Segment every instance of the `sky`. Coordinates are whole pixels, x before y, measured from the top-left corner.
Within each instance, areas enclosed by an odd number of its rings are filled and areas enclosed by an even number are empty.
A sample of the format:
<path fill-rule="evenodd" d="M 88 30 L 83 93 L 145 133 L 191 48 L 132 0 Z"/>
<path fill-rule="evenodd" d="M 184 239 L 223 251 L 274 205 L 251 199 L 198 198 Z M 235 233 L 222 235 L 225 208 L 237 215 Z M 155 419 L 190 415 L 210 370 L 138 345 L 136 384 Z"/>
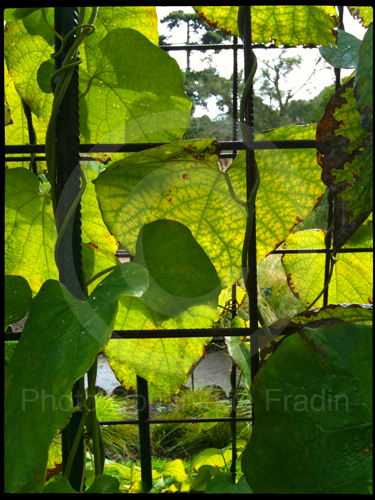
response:
<path fill-rule="evenodd" d="M 298 90 L 312 73 L 316 65 L 316 60 L 319 55 L 319 49 L 295 49 L 288 49 L 288 55 L 302 55 L 303 61 L 299 68 L 294 70 L 288 75 L 289 83 L 285 81 L 280 84 L 281 90 L 289 90 L 292 82 L 293 89 Z M 313 77 L 306 86 L 296 93 L 294 99 L 302 99 L 309 100 L 318 94 L 326 86 L 334 83 L 334 71 L 323 59 L 317 67 Z M 232 51 L 228 50 L 216 55 L 211 50 L 204 53 L 196 52 L 191 52 L 190 65 L 193 70 L 201 70 L 208 66 L 204 60 L 208 54 L 212 54 L 212 65 L 217 67 L 220 76 L 230 77 L 233 71 Z M 160 22 L 168 13 L 177 10 L 194 13 L 193 7 L 184 6 L 156 7 L 159 20 L 159 35 L 171 36 L 166 43 L 181 44 L 186 43 L 186 27 L 185 23 L 179 28 L 175 28 L 170 32 L 166 24 Z M 347 8 L 344 8 L 344 26 L 346 31 L 362 40 L 366 31 L 350 14 Z M 206 114 L 213 118 L 220 112 L 217 108 L 215 97 L 208 99 L 208 109 L 198 106 L 194 114 L 197 117 Z M 256 52 L 258 63 L 257 75 L 261 68 L 266 66 L 262 63 L 263 59 L 277 58 L 282 49 L 271 49 L 265 54 L 265 49 L 258 49 Z M 170 51 L 170 56 L 175 58 L 182 70 L 186 70 L 186 51 Z M 243 50 L 238 52 L 239 69 L 243 69 Z M 341 76 L 346 76 L 351 74 L 353 70 L 342 69 Z M 255 80 L 254 89 L 256 93 L 258 85 Z M 193 34 L 190 41 L 195 41 Z M 195 39 L 198 41 L 199 36 Z"/>

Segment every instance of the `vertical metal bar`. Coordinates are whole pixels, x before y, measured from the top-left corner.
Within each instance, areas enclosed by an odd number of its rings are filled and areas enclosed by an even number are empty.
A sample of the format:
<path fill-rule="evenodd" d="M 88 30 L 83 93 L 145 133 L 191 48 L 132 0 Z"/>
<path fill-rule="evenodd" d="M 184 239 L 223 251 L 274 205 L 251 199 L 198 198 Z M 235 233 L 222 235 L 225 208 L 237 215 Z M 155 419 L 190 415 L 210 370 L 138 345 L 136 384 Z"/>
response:
<path fill-rule="evenodd" d="M 251 285 L 251 293 L 249 293 L 250 334 L 251 338 L 250 346 L 251 350 L 251 377 L 253 378 L 259 370 L 259 352 L 257 335 L 252 335 L 258 328 L 257 301 L 257 272 L 256 249 L 256 226 L 255 209 L 254 207 L 253 220 L 253 229 L 249 244 L 248 258 L 249 278 L 249 282 Z M 251 87 L 245 111 L 246 129 L 246 138 L 244 138 L 246 146 L 246 178 L 247 194 L 248 198 L 254 184 L 255 170 L 255 151 L 248 146 L 254 142 L 254 124 L 253 101 L 253 88 Z M 244 8 L 243 42 L 244 52 L 245 72 L 244 76 L 245 82 L 249 76 L 253 64 L 251 32 L 251 8 Z"/>
<path fill-rule="evenodd" d="M 72 183 L 70 177 L 79 165 L 79 101 L 78 78 L 78 66 L 74 73 L 57 115 L 56 132 L 56 169 L 57 183 L 56 190 L 57 210 L 55 216 L 57 231 L 60 229 L 69 209 L 79 190 L 80 184 L 79 174 L 77 180 Z M 65 231 L 56 260 L 59 271 L 59 279 L 75 297 L 82 299 L 86 298 L 82 292 L 82 269 L 80 209 L 77 209 L 75 216 L 71 221 L 70 228 Z M 78 7 L 55 7 L 55 30 L 64 38 L 78 23 Z M 65 469 L 69 454 L 75 438 L 82 415 L 80 411 L 73 413 L 69 423 L 62 433 L 62 444 L 63 468 Z M 84 471 L 85 456 L 83 436 L 82 437 L 75 455 L 69 479 L 71 486 L 79 492 Z M 75 35 L 72 35 L 67 42 L 60 56 L 55 59 L 55 70 L 60 69 L 69 49 L 74 44 Z M 75 382 L 72 393 L 73 405 L 78 406 L 80 399 L 79 382 Z M 55 53 L 61 48 L 61 40 L 55 36 Z M 69 190 L 64 188 L 69 180 Z"/>
<path fill-rule="evenodd" d="M 232 404 L 230 416 L 234 419 L 230 423 L 231 432 L 232 448 L 232 464 L 231 462 L 230 472 L 232 476 L 233 482 L 235 482 L 236 476 L 236 461 L 237 457 L 236 436 L 236 412 L 237 404 L 236 381 L 236 365 L 233 361 L 230 378 L 232 394 Z"/>
<path fill-rule="evenodd" d="M 327 226 L 327 230 L 330 228 L 333 221 L 333 198 L 330 190 L 328 196 L 328 211 Z M 341 72 L 340 68 L 334 68 L 335 78 L 335 91 L 337 92 L 341 86 Z M 330 261 L 330 255 L 326 252 L 325 265 L 324 284 L 328 281 L 329 277 Z M 339 20 L 339 28 L 344 30 L 343 17 L 344 6 L 338 6 Z M 323 297 L 323 306 L 328 306 L 328 301 L 329 285 L 324 292 Z M 331 236 L 325 241 L 325 245 L 327 249 L 331 247 L 332 241 L 332 233 Z"/>
<path fill-rule="evenodd" d="M 140 421 L 139 426 L 140 448 L 141 476 L 143 481 L 150 490 L 152 487 L 152 475 L 151 452 L 150 429 L 150 424 L 147 422 L 149 418 L 148 382 L 137 374 L 138 414 L 138 418 Z"/>
<path fill-rule="evenodd" d="M 237 141 L 238 137 L 238 47 L 237 49 L 238 40 L 237 36 L 233 36 L 233 43 L 234 46 L 233 51 L 233 141 Z M 233 151 L 234 154 L 237 154 L 237 151 Z"/>
<path fill-rule="evenodd" d="M 232 403 L 230 416 L 234 419 L 230 423 L 232 446 L 232 461 L 230 469 L 233 481 L 235 483 L 236 475 L 236 461 L 237 457 L 236 436 L 236 410 L 237 406 L 236 383 L 236 365 L 233 361 L 230 378 L 232 394 Z M 233 38 L 233 101 L 233 141 L 237 141 L 238 135 L 238 51 L 237 47 L 238 39 L 236 35 Z M 231 315 L 232 321 L 236 316 L 236 283 L 232 287 L 232 300 Z M 233 151 L 234 155 L 238 153 L 237 151 Z"/>

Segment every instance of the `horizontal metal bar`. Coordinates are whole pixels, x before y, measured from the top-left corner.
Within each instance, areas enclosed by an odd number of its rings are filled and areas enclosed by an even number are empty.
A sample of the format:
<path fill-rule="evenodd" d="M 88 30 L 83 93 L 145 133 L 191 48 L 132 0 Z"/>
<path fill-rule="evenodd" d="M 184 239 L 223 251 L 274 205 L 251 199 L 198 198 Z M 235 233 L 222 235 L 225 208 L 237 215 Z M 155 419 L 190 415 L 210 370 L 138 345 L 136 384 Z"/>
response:
<path fill-rule="evenodd" d="M 234 49 L 243 49 L 243 44 L 215 44 L 189 45 L 185 44 L 171 45 L 165 44 L 167 45 L 160 45 L 159 48 L 165 51 L 174 51 L 183 50 L 190 51 L 194 50 L 199 51 L 214 50 L 218 50 L 225 49 L 223 50 Z M 278 49 L 280 50 L 286 48 L 296 48 L 295 46 L 291 46 L 285 45 L 281 47 L 274 44 L 264 45 L 266 44 L 252 44 L 251 49 Z M 317 48 L 317 45 L 310 44 L 306 46 L 298 47 L 308 49 Z"/>
<path fill-rule="evenodd" d="M 189 329 L 151 330 L 129 330 L 125 331 L 121 330 L 113 330 L 111 339 L 141 339 L 150 338 L 154 339 L 165 338 L 183 338 L 212 337 L 221 337 L 225 336 L 236 337 L 243 337 L 247 334 L 243 332 L 248 330 L 247 329 L 239 328 L 226 329 L 220 328 L 216 329 L 212 328 L 213 329 Z"/>
<path fill-rule="evenodd" d="M 137 144 L 81 144 L 79 148 L 80 153 L 87 153 L 91 154 L 100 153 L 116 153 L 137 152 L 169 144 L 167 143 L 139 143 Z M 250 149 L 258 150 L 281 149 L 316 149 L 316 140 L 286 140 L 284 141 L 255 141 L 249 144 Z M 36 154 L 45 152 L 45 145 L 7 145 L 5 148 L 5 154 L 23 154 L 32 153 Z M 217 143 L 217 150 L 245 150 L 247 146 L 241 141 L 223 141 Z M 12 161 L 10 157 L 8 160 Z"/>
<path fill-rule="evenodd" d="M 242 421 L 252 421 L 252 417 L 239 417 L 235 418 L 231 417 L 223 417 L 221 418 L 209 418 L 175 419 L 159 419 L 155 420 L 153 419 L 149 419 L 143 422 L 150 424 L 154 424 L 183 423 L 191 423 L 214 422 L 221 422 Z M 99 421 L 99 425 L 128 425 L 139 424 L 139 420 L 134 419 L 132 420 L 108 421 Z"/>
<path fill-rule="evenodd" d="M 309 254 L 316 253 L 316 254 L 333 252 L 333 248 L 329 249 L 278 249 L 274 250 L 269 254 Z M 358 253 L 373 252 L 373 248 L 356 248 L 352 249 L 348 248 L 341 248 L 338 253 Z"/>

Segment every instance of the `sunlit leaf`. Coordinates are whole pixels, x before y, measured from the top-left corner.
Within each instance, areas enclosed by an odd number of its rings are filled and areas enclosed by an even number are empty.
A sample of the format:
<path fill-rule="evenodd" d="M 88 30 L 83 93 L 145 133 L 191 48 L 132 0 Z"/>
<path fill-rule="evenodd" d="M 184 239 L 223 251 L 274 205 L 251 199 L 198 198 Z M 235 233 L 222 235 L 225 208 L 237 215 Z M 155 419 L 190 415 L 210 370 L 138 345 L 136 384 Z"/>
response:
<path fill-rule="evenodd" d="M 216 165 L 217 157 L 214 142 L 210 139 L 191 141 L 181 141 L 134 154 L 121 161 L 114 163 L 99 175 L 95 185 L 100 207 L 104 221 L 113 235 L 133 255 L 135 251 L 135 244 L 141 227 L 145 224 L 161 218 L 178 221 L 188 227 L 197 242 L 205 252 L 213 264 L 224 287 L 232 284 L 242 276 L 241 262 L 242 244 L 246 225 L 245 209 L 236 203 L 229 192 L 225 176 Z"/>
<path fill-rule="evenodd" d="M 250 349 L 250 343 L 243 341 L 245 334 L 243 338 L 230 336 L 231 337 L 224 337 L 226 345 L 227 345 L 229 354 L 231 355 L 235 363 L 237 364 L 243 375 L 243 380 L 247 388 L 250 389 L 251 380 Z M 240 328 L 245 326 L 243 325 L 235 324 L 232 322 L 231 327 L 233 328 L 235 327 Z"/>
<path fill-rule="evenodd" d="M 273 149 L 271 150 L 257 150 L 255 154 L 260 176 L 260 183 L 256 200 L 256 214 L 258 222 L 256 227 L 257 247 L 257 262 L 261 260 L 282 243 L 296 224 L 306 218 L 324 194 L 324 187 L 321 181 L 321 171 L 316 162 L 316 150 L 301 149 L 285 150 Z M 246 156 L 244 150 L 238 154 L 228 171 L 228 175 L 232 182 L 235 193 L 242 200 L 246 201 Z M 264 134 L 257 134 L 255 139 L 260 140 L 311 139 L 314 135 L 315 125 L 307 127 L 286 127 Z"/>
<path fill-rule="evenodd" d="M 373 275 L 373 261 L 371 252 L 365 253 L 340 253 L 338 261 L 335 265 L 329 287 L 328 297 L 329 302 L 334 304 L 347 303 L 361 303 L 365 304 L 372 303 Z M 306 306 L 312 303 L 324 287 L 325 254 L 285 254 L 281 260 L 288 278 L 288 283 L 294 295 Z M 306 230 L 290 235 L 285 242 L 285 249 L 313 249 L 325 248 L 324 242 L 325 232 L 318 230 Z M 372 248 L 373 243 L 372 228 L 368 226 L 362 226 L 343 248 Z M 318 307 L 323 305 L 323 295 L 314 306 Z"/>
<path fill-rule="evenodd" d="M 254 426 L 251 438 L 242 458 L 242 470 L 254 493 L 357 493 L 368 494 L 372 479 L 372 364 L 371 360 L 372 344 L 372 327 L 345 323 L 328 328 L 316 329 L 305 328 L 303 332 L 288 337 L 259 371 L 253 382 L 251 392 L 254 399 Z"/>
<path fill-rule="evenodd" d="M 219 468 L 223 467 L 232 461 L 232 451 L 229 446 L 224 452 L 222 450 L 214 448 L 208 448 L 202 451 L 192 462 L 191 466 L 196 473 L 199 469 L 199 468 L 205 465 L 209 465 L 214 467 Z"/>
<path fill-rule="evenodd" d="M 251 7 L 252 29 L 252 43 L 268 43 L 273 42 L 277 45 L 291 46 L 311 44 L 326 46 L 334 45 L 335 41 L 332 31 L 338 24 L 337 14 L 333 6 L 324 6 L 301 5 L 295 6 L 273 6 L 260 5 Z M 200 17 L 204 19 L 211 27 L 220 28 L 226 33 L 239 36 L 238 27 L 238 7 L 234 6 L 193 6 L 194 9 Z"/>
<path fill-rule="evenodd" d="M 184 482 L 187 478 L 188 477 L 185 471 L 185 469 L 183 463 L 180 459 L 176 459 L 171 462 L 167 462 L 162 471 L 163 477 L 174 476 L 178 482 Z"/>
<path fill-rule="evenodd" d="M 56 238 L 52 205 L 49 198 L 40 193 L 38 179 L 31 171 L 21 168 L 6 170 L 5 175 L 5 273 L 23 276 L 28 282 L 33 292 L 38 292 L 42 284 L 49 279 L 58 279 L 58 273 L 54 258 L 54 242 Z"/>

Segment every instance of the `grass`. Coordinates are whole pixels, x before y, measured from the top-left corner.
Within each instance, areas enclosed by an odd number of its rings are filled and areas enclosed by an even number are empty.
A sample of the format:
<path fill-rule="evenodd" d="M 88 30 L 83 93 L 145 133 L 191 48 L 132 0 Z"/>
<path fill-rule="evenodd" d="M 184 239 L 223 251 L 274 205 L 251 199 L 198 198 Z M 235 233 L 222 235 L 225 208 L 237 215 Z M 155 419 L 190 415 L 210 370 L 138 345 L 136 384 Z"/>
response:
<path fill-rule="evenodd" d="M 231 431 L 229 422 L 217 423 L 176 423 L 154 424 L 150 425 L 152 451 L 152 455 L 156 460 L 179 459 L 189 461 L 206 448 L 217 448 L 222 449 L 231 443 Z M 195 391 L 186 390 L 173 397 L 169 404 L 153 403 L 150 408 L 150 417 L 154 419 L 174 419 L 203 418 L 229 416 L 232 402 L 228 399 L 221 399 L 221 393 L 215 388 L 203 388 Z M 107 458 L 122 463 L 130 461 L 134 463 L 139 459 L 139 437 L 137 425 L 102 426 L 102 432 Z M 98 417 L 99 421 L 137 419 L 136 401 L 131 397 L 124 397 L 120 398 L 98 394 L 96 398 Z M 250 416 L 250 402 L 245 389 L 241 388 L 238 398 L 237 416 Z M 249 440 L 251 433 L 250 422 L 237 422 L 236 430 L 238 439 Z"/>

